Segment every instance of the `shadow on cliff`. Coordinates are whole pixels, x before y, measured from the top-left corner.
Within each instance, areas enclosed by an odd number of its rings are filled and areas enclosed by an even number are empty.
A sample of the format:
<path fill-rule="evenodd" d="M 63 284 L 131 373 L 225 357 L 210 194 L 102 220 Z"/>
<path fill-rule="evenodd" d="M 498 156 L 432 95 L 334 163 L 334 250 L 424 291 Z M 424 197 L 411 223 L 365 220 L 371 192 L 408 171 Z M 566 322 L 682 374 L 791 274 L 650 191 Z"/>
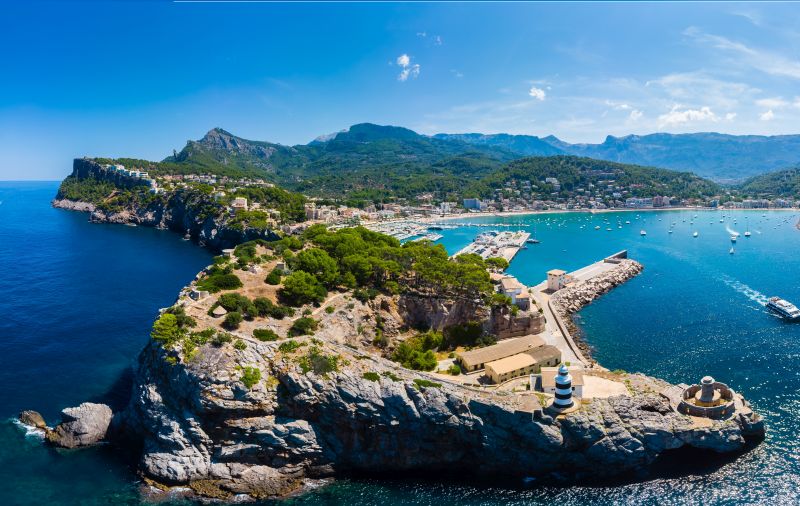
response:
<path fill-rule="evenodd" d="M 390 484 L 407 484 L 410 479 L 414 483 L 433 486 L 440 485 L 468 486 L 481 489 L 533 490 L 537 489 L 564 488 L 579 486 L 593 488 L 616 487 L 657 480 L 679 479 L 690 476 L 705 476 L 713 474 L 724 466 L 733 462 L 754 448 L 759 444 L 760 440 L 748 440 L 745 448 L 737 452 L 718 453 L 704 449 L 688 447 L 666 451 L 653 462 L 649 467 L 624 473 L 616 477 L 598 479 L 588 475 L 572 476 L 556 472 L 546 475 L 528 478 L 472 475 L 465 476 L 463 472 L 450 472 L 443 470 L 399 473 L 354 473 L 349 476 L 351 480 L 368 482 L 374 480 Z"/>

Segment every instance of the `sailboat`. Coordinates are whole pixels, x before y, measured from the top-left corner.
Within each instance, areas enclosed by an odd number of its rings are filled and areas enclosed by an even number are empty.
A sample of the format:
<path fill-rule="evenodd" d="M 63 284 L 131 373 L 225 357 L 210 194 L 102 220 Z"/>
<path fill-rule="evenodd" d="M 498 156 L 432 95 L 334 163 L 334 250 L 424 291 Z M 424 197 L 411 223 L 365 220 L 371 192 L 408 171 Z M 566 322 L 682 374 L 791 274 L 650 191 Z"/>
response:
<path fill-rule="evenodd" d="M 729 251 L 729 254 L 734 254 L 735 252 L 734 248 L 732 246 Z"/>
<path fill-rule="evenodd" d="M 536 238 L 536 228 L 534 224 L 533 235 L 533 237 L 528 239 L 526 242 L 530 244 L 538 244 L 541 242 L 537 239 Z"/>
<path fill-rule="evenodd" d="M 751 236 L 751 232 L 749 230 L 749 221 L 747 224 L 747 229 L 744 234 L 745 237 L 749 237 Z"/>

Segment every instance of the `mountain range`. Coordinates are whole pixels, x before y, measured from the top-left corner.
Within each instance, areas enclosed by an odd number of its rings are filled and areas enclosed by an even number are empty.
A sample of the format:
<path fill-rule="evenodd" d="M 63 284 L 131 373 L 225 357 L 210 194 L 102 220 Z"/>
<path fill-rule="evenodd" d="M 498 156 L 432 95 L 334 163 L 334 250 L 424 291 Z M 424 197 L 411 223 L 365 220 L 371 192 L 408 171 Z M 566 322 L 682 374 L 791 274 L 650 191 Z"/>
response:
<path fill-rule="evenodd" d="M 764 178 L 764 174 L 800 164 L 800 135 L 771 136 L 739 136 L 711 133 L 681 134 L 654 134 L 642 136 L 608 137 L 602 144 L 570 144 L 553 136 L 543 137 L 503 134 L 452 134 L 422 135 L 406 128 L 362 123 L 339 132 L 317 138 L 307 144 L 289 146 L 263 141 L 246 140 L 220 128 L 211 129 L 202 139 L 188 141 L 184 148 L 151 168 L 156 172 L 183 173 L 205 172 L 222 175 L 265 178 L 289 189 L 312 195 L 361 198 L 374 200 L 392 197 L 412 197 L 424 192 L 437 192 L 441 195 L 456 194 L 507 171 L 509 162 L 528 157 L 576 157 L 692 173 L 717 182 L 750 184 L 748 188 L 784 191 L 775 185 L 790 178 L 792 174 Z M 139 165 L 137 160 L 128 160 L 127 164 Z"/>
<path fill-rule="evenodd" d="M 516 153 L 531 156 L 550 156 L 556 154 L 566 154 L 611 161 L 686 171 L 723 183 L 739 182 L 747 178 L 800 163 L 800 135 L 765 136 L 751 135 L 741 136 L 713 133 L 631 135 L 620 137 L 608 136 L 604 142 L 599 144 L 570 144 L 552 136 L 540 138 L 535 136 L 500 134 L 438 134 L 433 137 L 440 139 L 459 140 L 475 145 L 500 147 Z"/>

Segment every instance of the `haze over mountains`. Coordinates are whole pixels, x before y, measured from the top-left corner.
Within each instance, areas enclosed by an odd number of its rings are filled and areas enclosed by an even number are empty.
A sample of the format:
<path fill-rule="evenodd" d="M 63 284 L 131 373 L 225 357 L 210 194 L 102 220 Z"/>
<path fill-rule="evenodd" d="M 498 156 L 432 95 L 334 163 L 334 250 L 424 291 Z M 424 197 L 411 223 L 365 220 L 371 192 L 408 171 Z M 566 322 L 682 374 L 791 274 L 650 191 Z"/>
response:
<path fill-rule="evenodd" d="M 736 182 L 761 174 L 795 165 L 800 161 L 800 135 L 766 136 L 750 135 L 742 136 L 713 133 L 673 134 L 658 133 L 641 136 L 633 135 L 622 137 L 608 136 L 604 142 L 599 144 L 570 144 L 552 136 L 541 138 L 535 136 L 498 134 L 491 135 L 477 134 L 436 134 L 437 139 L 456 139 L 476 145 L 497 146 L 525 155 L 546 156 L 557 154 L 568 154 L 604 160 L 693 172 L 698 175 L 720 182 Z"/>

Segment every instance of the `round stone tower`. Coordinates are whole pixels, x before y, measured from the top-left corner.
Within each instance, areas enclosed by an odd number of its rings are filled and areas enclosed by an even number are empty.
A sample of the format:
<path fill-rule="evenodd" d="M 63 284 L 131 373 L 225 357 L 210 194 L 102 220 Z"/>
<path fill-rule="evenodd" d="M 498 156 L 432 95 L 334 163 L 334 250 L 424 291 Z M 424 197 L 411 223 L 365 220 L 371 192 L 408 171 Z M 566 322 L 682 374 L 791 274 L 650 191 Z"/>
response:
<path fill-rule="evenodd" d="M 695 403 L 697 406 L 710 407 L 720 404 L 721 398 L 721 392 L 715 388 L 715 380 L 710 376 L 704 376 L 700 382 L 700 389 L 695 394 Z"/>
<path fill-rule="evenodd" d="M 555 378 L 555 397 L 553 403 L 554 407 L 563 409 L 573 407 L 572 392 L 572 378 L 566 365 L 562 363 Z"/>

